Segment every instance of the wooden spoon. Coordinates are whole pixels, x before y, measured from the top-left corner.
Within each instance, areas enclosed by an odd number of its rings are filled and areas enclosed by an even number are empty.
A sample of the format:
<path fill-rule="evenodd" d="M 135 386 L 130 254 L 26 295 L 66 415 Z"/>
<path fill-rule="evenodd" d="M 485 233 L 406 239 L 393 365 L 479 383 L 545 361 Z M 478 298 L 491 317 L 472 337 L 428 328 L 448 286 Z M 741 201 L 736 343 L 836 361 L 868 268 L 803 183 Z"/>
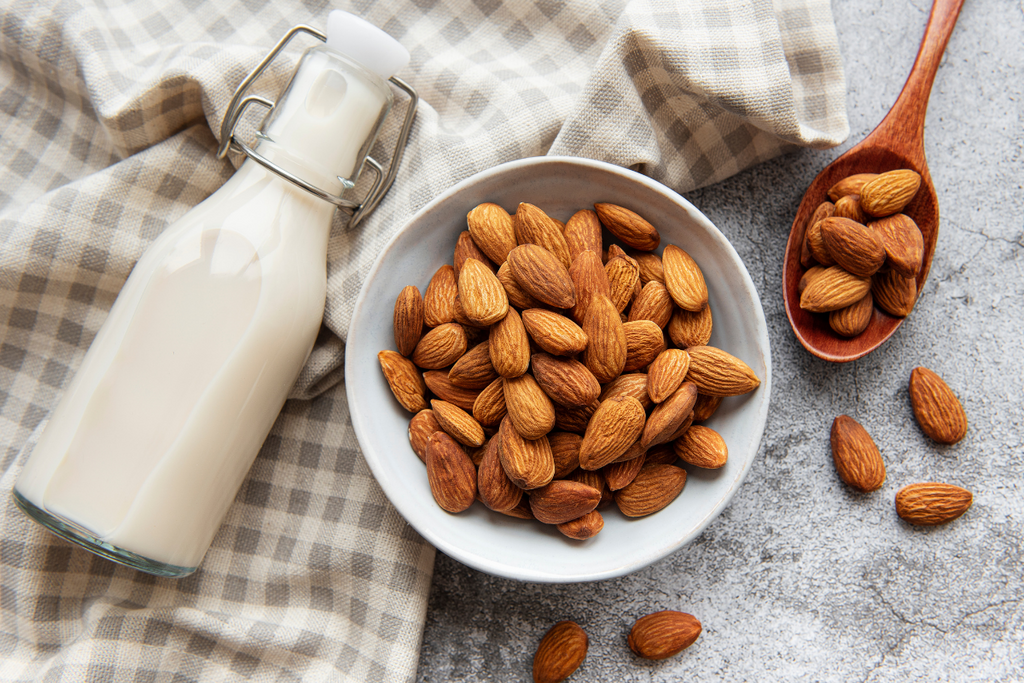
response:
<path fill-rule="evenodd" d="M 804 196 L 795 218 L 786 248 L 783 275 L 785 309 L 793 331 L 803 346 L 815 356 L 833 362 L 848 362 L 868 354 L 889 338 L 904 320 L 875 308 L 867 328 L 857 337 L 845 338 L 834 333 L 829 326 L 827 315 L 809 313 L 799 307 L 798 284 L 805 270 L 799 262 L 806 224 L 817 206 L 828 199 L 827 190 L 841 179 L 856 173 L 876 173 L 903 168 L 915 170 L 922 176 L 921 188 L 903 212 L 916 222 L 924 237 L 924 259 L 917 276 L 917 292 L 922 291 L 932 262 L 939 228 L 939 210 L 936 194 L 925 159 L 923 140 L 925 116 L 930 92 L 943 53 L 953 30 L 964 0 L 935 0 L 916 60 L 898 99 L 883 120 L 865 139 L 827 166 L 813 181 Z"/>

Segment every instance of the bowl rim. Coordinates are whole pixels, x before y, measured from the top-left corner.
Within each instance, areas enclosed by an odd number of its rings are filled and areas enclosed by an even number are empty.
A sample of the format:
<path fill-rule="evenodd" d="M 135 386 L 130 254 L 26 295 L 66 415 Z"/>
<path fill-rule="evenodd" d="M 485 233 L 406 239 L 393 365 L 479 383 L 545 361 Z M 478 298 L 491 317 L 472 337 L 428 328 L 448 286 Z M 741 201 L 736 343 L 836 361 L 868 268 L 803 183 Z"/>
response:
<path fill-rule="evenodd" d="M 463 564 L 491 575 L 525 582 L 560 583 L 590 582 L 621 577 L 650 565 L 676 552 L 699 536 L 731 501 L 745 480 L 760 449 L 767 420 L 771 389 L 771 348 L 762 304 L 756 288 L 744 263 L 729 240 L 703 213 L 678 193 L 661 183 L 628 168 L 588 158 L 561 156 L 540 156 L 523 158 L 499 164 L 474 174 L 451 186 L 415 212 L 391 237 L 377 256 L 364 279 L 354 305 L 346 340 L 345 366 L 346 392 L 351 422 L 364 459 L 385 496 L 411 527 L 435 548 Z M 414 523 L 415 504 L 406 501 L 389 478 L 379 476 L 377 455 L 364 452 L 362 444 L 368 442 L 366 435 L 372 425 L 364 425 L 352 408 L 355 403 L 354 384 L 347 379 L 354 375 L 355 354 L 348 353 L 348 345 L 353 338 L 355 327 L 369 298 L 369 286 L 397 243 L 414 223 L 468 187 L 521 168 L 565 165 L 595 169 L 624 177 L 681 205 L 719 247 L 736 263 L 744 288 L 750 292 L 755 314 L 757 341 L 765 371 L 760 387 L 755 391 L 764 392 L 753 426 L 757 434 L 757 445 L 753 456 L 745 462 L 726 492 L 687 536 L 603 571 L 582 571 L 572 576 L 547 572 L 539 568 L 511 568 L 500 562 L 452 543 L 428 525 Z"/>

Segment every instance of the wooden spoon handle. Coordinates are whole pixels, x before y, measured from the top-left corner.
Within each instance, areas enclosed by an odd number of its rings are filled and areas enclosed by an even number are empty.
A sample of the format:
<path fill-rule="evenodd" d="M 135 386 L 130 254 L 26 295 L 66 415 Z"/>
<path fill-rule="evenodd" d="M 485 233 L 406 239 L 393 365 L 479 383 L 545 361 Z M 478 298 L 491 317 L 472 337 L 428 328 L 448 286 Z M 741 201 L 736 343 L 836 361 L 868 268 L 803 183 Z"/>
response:
<path fill-rule="evenodd" d="M 893 149 L 899 149 L 924 161 L 923 137 L 925 118 L 929 96 L 942 56 L 945 50 L 965 0 L 935 0 L 915 62 L 906 82 L 896 102 L 883 120 L 864 142 L 879 142 L 878 138 L 885 138 L 886 145 Z"/>

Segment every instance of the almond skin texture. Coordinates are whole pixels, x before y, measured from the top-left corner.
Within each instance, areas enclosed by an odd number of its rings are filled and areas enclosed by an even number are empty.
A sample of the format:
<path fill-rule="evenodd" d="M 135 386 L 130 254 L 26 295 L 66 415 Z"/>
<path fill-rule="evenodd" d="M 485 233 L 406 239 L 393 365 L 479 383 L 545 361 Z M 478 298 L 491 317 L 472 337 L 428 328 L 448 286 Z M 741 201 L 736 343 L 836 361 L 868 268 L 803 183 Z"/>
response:
<path fill-rule="evenodd" d="M 477 487 L 477 476 L 476 469 L 466 452 L 445 432 L 435 432 L 428 441 L 426 464 L 429 485 L 435 500 L 442 509 L 452 513 L 458 513 L 470 507 L 475 500 Z"/>
<path fill-rule="evenodd" d="M 524 290 L 512 274 L 507 261 L 502 264 L 497 273 L 497 277 L 506 291 L 510 303 L 517 308 L 522 310 L 541 307 L 544 304 L 533 297 Z"/>
<path fill-rule="evenodd" d="M 532 244 L 541 246 L 553 254 L 567 270 L 571 263 L 569 249 L 560 224 L 547 215 L 543 210 L 536 206 L 528 203 L 520 203 L 513 219 L 513 225 L 518 245 Z"/>
<path fill-rule="evenodd" d="M 640 448 L 641 452 L 639 456 L 619 462 L 614 462 L 604 467 L 601 471 L 604 477 L 608 487 L 613 492 L 625 487 L 632 481 L 642 468 L 646 461 L 645 453 Z"/>
<path fill-rule="evenodd" d="M 669 244 L 663 249 L 662 260 L 667 288 L 672 298 L 679 307 L 688 311 L 699 312 L 708 304 L 708 291 L 702 272 L 699 267 L 689 254 L 677 246 Z"/>
<path fill-rule="evenodd" d="M 643 430 L 646 416 L 643 407 L 637 399 L 628 396 L 609 399 L 602 402 L 588 424 L 580 449 L 580 467 L 586 470 L 596 470 L 612 462 L 624 453 L 640 436 Z"/>
<path fill-rule="evenodd" d="M 462 445 L 473 448 L 483 446 L 485 439 L 483 429 L 479 423 L 465 411 L 454 404 L 439 399 L 435 399 L 430 402 L 435 418 L 442 429 Z"/>
<path fill-rule="evenodd" d="M 956 519 L 968 510 L 973 500 L 972 494 L 964 488 L 948 484 L 930 482 L 907 485 L 896 494 L 895 503 L 897 514 L 908 523 L 929 526 L 944 524 Z"/>
<path fill-rule="evenodd" d="M 710 396 L 698 393 L 697 400 L 694 407 L 693 422 L 702 422 L 708 420 L 716 411 L 720 405 L 723 397 Z"/>
<path fill-rule="evenodd" d="M 848 195 L 860 195 L 863 187 L 866 183 L 878 177 L 879 174 L 871 173 L 862 173 L 849 176 L 841 180 L 829 189 L 828 195 L 833 202 L 837 201 L 842 197 Z"/>
<path fill-rule="evenodd" d="M 468 345 L 468 339 L 464 328 L 456 323 L 445 323 L 428 331 L 420 340 L 414 349 L 411 359 L 418 367 L 428 370 L 435 370 L 451 366 L 466 352 Z"/>
<path fill-rule="evenodd" d="M 468 319 L 479 326 L 490 326 L 505 317 L 509 307 L 507 295 L 504 288 L 493 272 L 475 258 L 468 258 L 463 265 L 458 281 L 459 300 Z"/>
<path fill-rule="evenodd" d="M 607 273 L 598 253 L 591 251 L 587 251 L 578 255 L 573 262 L 569 270 L 570 277 L 573 283 L 576 295 L 576 303 L 569 312 L 572 318 L 581 324 L 585 319 L 586 313 L 593 298 L 599 295 L 611 298 L 611 288 Z"/>
<path fill-rule="evenodd" d="M 893 270 L 903 277 L 911 278 L 915 277 L 923 262 L 924 247 L 923 236 L 920 230 L 914 221 L 904 214 L 900 213 L 879 219 L 869 224 L 869 227 L 875 230 L 882 241 L 887 257 L 887 262 Z"/>
<path fill-rule="evenodd" d="M 717 469 L 722 467 L 726 464 L 728 456 L 728 449 L 724 440 L 717 431 L 701 425 L 693 425 L 672 443 L 675 453 L 682 461 L 695 466 L 710 469 Z"/>
<path fill-rule="evenodd" d="M 874 311 L 874 301 L 870 291 L 863 299 L 847 307 L 833 311 L 829 313 L 829 324 L 832 330 L 841 336 L 848 337 L 853 337 L 864 331 L 870 322 Z"/>
<path fill-rule="evenodd" d="M 504 396 L 503 378 L 498 378 L 482 390 L 476 397 L 471 408 L 473 417 L 484 427 L 496 427 L 507 413 Z"/>
<path fill-rule="evenodd" d="M 643 373 L 629 373 L 621 375 L 605 386 L 599 398 L 602 402 L 618 396 L 630 396 L 637 399 L 645 410 L 651 406 L 652 402 L 647 391 L 647 376 Z"/>
<path fill-rule="evenodd" d="M 547 435 L 555 464 L 554 479 L 563 479 L 579 467 L 579 451 L 583 436 L 575 433 L 563 431 L 555 431 Z"/>
<path fill-rule="evenodd" d="M 541 438 L 553 429 L 555 424 L 554 405 L 532 375 L 524 374 L 519 377 L 504 379 L 504 395 L 508 415 L 518 433 L 525 439 L 532 440 Z"/>
<path fill-rule="evenodd" d="M 561 524 L 578 518 L 596 508 L 601 499 L 601 491 L 581 483 L 567 480 L 554 480 L 547 485 L 531 492 L 531 510 L 538 521 L 551 525 Z"/>
<path fill-rule="evenodd" d="M 659 511 L 671 503 L 683 490 L 687 476 L 686 471 L 673 465 L 663 464 L 646 464 L 630 484 L 615 493 L 615 501 L 622 513 L 630 517 L 642 517 Z"/>
<path fill-rule="evenodd" d="M 596 535 L 603 529 L 604 523 L 603 517 L 600 512 L 594 510 L 576 519 L 557 525 L 557 529 L 564 535 L 575 540 L 586 540 Z"/>
<path fill-rule="evenodd" d="M 820 230 L 827 249 L 838 266 L 859 277 L 869 277 L 879 270 L 886 258 L 886 253 L 880 237 L 874 230 L 850 219 L 833 216 L 822 221 Z"/>
<path fill-rule="evenodd" d="M 953 444 L 959 442 L 967 434 L 968 424 L 964 409 L 954 393 L 939 375 L 924 367 L 917 367 L 912 371 L 909 386 L 909 392 L 914 415 L 923 432 L 934 441 L 945 444 Z"/>
<path fill-rule="evenodd" d="M 822 220 L 834 215 L 835 207 L 832 202 L 826 201 L 820 204 L 815 210 L 805 227 L 804 235 L 801 241 L 801 251 L 800 262 L 803 267 L 807 268 L 814 264 L 815 260 L 810 248 L 808 241 L 808 237 L 811 227 L 817 224 Z"/>
<path fill-rule="evenodd" d="M 509 480 L 500 462 L 500 436 L 496 435 L 487 442 L 482 460 L 478 469 L 478 491 L 481 502 L 490 509 L 499 512 L 506 512 L 518 506 L 523 496 L 523 491 Z"/>
<path fill-rule="evenodd" d="M 602 249 L 602 243 L 601 224 L 595 211 L 587 209 L 575 213 L 566 224 L 564 234 L 573 263 L 579 255 L 585 251 L 591 251 L 600 256 Z"/>
<path fill-rule="evenodd" d="M 861 207 L 867 214 L 877 217 L 883 217 L 900 212 L 912 199 L 916 195 L 921 183 L 921 176 L 913 170 L 905 169 L 900 169 L 884 173 L 866 183 L 861 189 Z"/>
<path fill-rule="evenodd" d="M 523 290 L 538 301 L 556 308 L 567 309 L 575 305 L 576 301 L 575 289 L 566 266 L 551 252 L 543 247 L 535 244 L 522 244 L 509 253 L 508 262 L 511 273 Z"/>
<path fill-rule="evenodd" d="M 627 320 L 629 322 L 634 322 L 640 320 L 649 320 L 653 322 L 660 328 L 665 328 L 672 318 L 673 313 L 676 309 L 667 289 L 661 282 L 651 281 L 644 285 L 640 293 L 633 301 Z"/>
<path fill-rule="evenodd" d="M 696 401 L 698 391 L 696 385 L 691 382 L 684 382 L 669 398 L 656 406 L 649 416 L 645 425 L 641 440 L 641 447 L 645 450 L 655 445 L 668 442 L 691 413 Z"/>
<path fill-rule="evenodd" d="M 836 262 L 828 250 L 822 234 L 822 220 L 810 225 L 807 230 L 805 239 L 808 250 L 811 256 L 811 263 L 816 262 L 821 265 L 828 267 L 835 265 Z"/>
<path fill-rule="evenodd" d="M 443 371 L 431 370 L 423 373 L 423 379 L 428 389 L 439 398 L 454 404 L 463 409 L 469 411 L 473 409 L 476 400 L 481 392 L 479 390 L 462 388 L 454 385 L 450 380 L 447 373 Z"/>
<path fill-rule="evenodd" d="M 800 308 L 812 312 L 828 312 L 846 307 L 855 303 L 863 298 L 871 288 L 871 281 L 867 278 L 862 278 L 852 274 L 839 266 L 832 266 L 819 273 L 806 287 L 800 298 Z"/>
<path fill-rule="evenodd" d="M 628 645 L 634 653 L 646 659 L 659 660 L 675 656 L 694 643 L 702 631 L 701 623 L 692 615 L 675 611 L 667 610 L 640 617 L 633 626 L 628 637 Z"/>
<path fill-rule="evenodd" d="M 632 299 L 635 288 L 639 282 L 639 268 L 635 261 L 627 256 L 623 255 L 610 258 L 605 265 L 605 269 L 610 287 L 610 297 L 619 312 L 623 312 Z"/>
<path fill-rule="evenodd" d="M 504 470 L 511 481 L 518 487 L 525 490 L 532 490 L 546 485 L 551 482 L 554 472 L 554 462 L 549 442 L 545 436 L 535 440 L 524 440 L 516 430 L 508 416 L 501 423 L 499 435 L 500 439 L 500 447 L 499 456 Z"/>
<path fill-rule="evenodd" d="M 568 408 L 556 405 L 555 410 L 556 420 L 555 425 L 558 430 L 570 432 L 574 432 L 581 435 L 585 432 L 590 419 L 598 407 L 598 402 L 596 401 L 588 406 L 577 408 Z"/>
<path fill-rule="evenodd" d="M 434 415 L 430 408 L 419 411 L 410 421 L 408 432 L 411 447 L 418 457 L 425 462 L 427 446 L 429 438 L 434 432 L 443 431 L 440 425 Z"/>
<path fill-rule="evenodd" d="M 560 314 L 544 309 L 534 308 L 523 311 L 521 316 L 523 324 L 530 338 L 545 351 L 557 356 L 567 356 L 580 353 L 586 348 L 588 339 L 582 328 L 572 320 Z"/>
<path fill-rule="evenodd" d="M 529 366 L 530 354 L 529 338 L 519 313 L 511 307 L 503 319 L 491 327 L 489 335 L 489 352 L 492 365 L 494 369 L 501 377 L 508 378 L 518 377 L 527 372 Z"/>
<path fill-rule="evenodd" d="M 645 286 L 650 282 L 655 281 L 664 285 L 664 269 L 662 261 L 658 255 L 651 252 L 647 252 L 632 250 L 626 252 L 636 261 L 640 270 L 640 276 L 641 284 Z"/>
<path fill-rule="evenodd" d="M 557 358 L 548 354 L 535 354 L 532 358 L 533 374 L 537 382 L 552 401 L 566 407 L 580 407 L 588 405 L 597 400 L 601 392 L 601 386 L 591 372 L 581 363 L 575 360 Z"/>
<path fill-rule="evenodd" d="M 660 235 L 653 225 L 636 213 L 623 207 L 608 203 L 596 203 L 595 209 L 601 222 L 613 235 L 632 248 L 649 252 L 657 248 L 660 243 Z"/>
<path fill-rule="evenodd" d="M 673 394 L 683 381 L 689 369 L 690 360 L 687 352 L 681 349 L 666 349 L 660 353 L 650 365 L 647 374 L 647 391 L 653 403 L 660 403 Z"/>
<path fill-rule="evenodd" d="M 666 342 L 661 328 L 649 319 L 623 323 L 623 328 L 626 340 L 626 359 L 622 371 L 627 374 L 647 367 L 662 351 L 666 350 Z"/>
<path fill-rule="evenodd" d="M 858 194 L 852 194 L 841 197 L 835 204 L 834 217 L 839 217 L 848 219 L 863 224 L 868 223 L 868 217 L 861 208 L 859 202 L 860 198 Z"/>
<path fill-rule="evenodd" d="M 621 374 L 625 366 L 627 354 L 627 344 L 624 326 L 617 310 L 609 298 L 599 294 L 592 301 L 583 324 L 583 329 L 588 339 L 588 345 L 582 356 L 583 363 L 601 383 L 609 382 Z"/>
<path fill-rule="evenodd" d="M 812 266 L 802 276 L 798 284 L 798 295 L 801 296 L 808 285 L 816 276 L 825 270 L 825 268 L 821 266 Z"/>
<path fill-rule="evenodd" d="M 489 341 L 483 341 L 475 346 L 458 359 L 448 372 L 449 379 L 454 385 L 469 389 L 482 389 L 494 381 L 498 376 L 490 360 Z"/>
<path fill-rule="evenodd" d="M 454 320 L 454 304 L 458 289 L 454 268 L 450 265 L 445 264 L 439 268 L 429 282 L 424 295 L 424 317 L 426 325 L 430 327 L 436 327 Z"/>
<path fill-rule="evenodd" d="M 905 317 L 911 313 L 916 302 L 917 296 L 917 284 L 914 278 L 907 278 L 900 275 L 894 270 L 883 273 L 878 273 L 871 280 L 871 292 L 875 305 L 890 314 L 897 317 Z"/>
<path fill-rule="evenodd" d="M 697 313 L 680 309 L 675 310 L 667 328 L 668 333 L 674 344 L 681 348 L 706 345 L 710 339 L 712 331 L 713 319 L 710 305 L 706 307 Z"/>
<path fill-rule="evenodd" d="M 429 407 L 426 402 L 426 386 L 415 364 L 411 361 L 395 351 L 385 350 L 378 353 L 378 358 L 384 375 L 392 392 L 402 407 L 411 412 L 416 413 Z"/>
<path fill-rule="evenodd" d="M 588 637 L 584 630 L 572 621 L 562 621 L 555 624 L 541 640 L 534 658 L 533 667 L 533 683 L 559 683 L 569 677 L 582 663 L 586 656 L 588 647 Z"/>
<path fill-rule="evenodd" d="M 459 236 L 455 248 L 453 257 L 455 274 L 457 280 L 461 278 L 462 269 L 466 261 L 470 258 L 474 259 L 482 264 L 493 274 L 496 272 L 497 268 L 492 262 L 479 248 L 468 231 L 462 231 Z"/>
<path fill-rule="evenodd" d="M 515 237 L 512 217 L 499 205 L 492 203 L 482 203 L 469 212 L 467 219 L 469 231 L 475 243 L 484 254 L 495 264 L 500 265 L 506 261 L 508 252 L 515 248 L 517 244 Z"/>
<path fill-rule="evenodd" d="M 849 486 L 860 492 L 867 492 L 876 490 L 882 486 L 886 477 L 885 466 L 878 448 L 869 434 L 860 424 L 848 416 L 841 415 L 834 419 L 831 430 L 831 447 L 834 463 L 841 479 Z"/>
<path fill-rule="evenodd" d="M 718 348 L 709 346 L 689 347 L 690 366 L 686 379 L 696 385 L 700 393 L 711 396 L 730 396 L 743 394 L 754 390 L 760 385 L 760 381 L 750 367 L 741 360 Z"/>
<path fill-rule="evenodd" d="M 410 285 L 404 288 L 396 299 L 393 322 L 394 335 L 397 349 L 400 354 L 407 357 L 412 353 L 421 336 L 424 323 L 424 310 L 423 297 L 417 287 Z"/>

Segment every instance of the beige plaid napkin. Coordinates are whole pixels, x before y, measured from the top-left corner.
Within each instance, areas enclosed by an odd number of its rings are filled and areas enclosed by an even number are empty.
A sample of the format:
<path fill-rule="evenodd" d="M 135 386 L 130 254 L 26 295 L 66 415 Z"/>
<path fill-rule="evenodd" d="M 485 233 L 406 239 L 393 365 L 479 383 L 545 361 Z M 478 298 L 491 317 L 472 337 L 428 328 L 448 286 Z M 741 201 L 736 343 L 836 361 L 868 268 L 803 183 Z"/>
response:
<path fill-rule="evenodd" d="M 500 162 L 544 153 L 587 156 L 638 169 L 681 192 L 710 184 L 797 145 L 833 146 L 847 136 L 844 83 L 828 0 L 690 0 L 682 2 L 442 0 L 356 1 L 331 5 L 313 1 L 13 0 L 0 9 L 0 546 L 0 680 L 183 681 L 206 679 L 398 681 L 414 679 L 434 552 L 399 517 L 370 476 L 350 427 L 341 368 L 346 331 L 356 294 L 379 249 L 416 210 L 453 183 Z M 299 22 L 322 26 L 328 10 L 339 7 L 364 16 L 406 44 L 413 61 L 401 76 L 419 90 L 422 102 L 401 174 L 383 205 L 355 230 L 336 220 L 329 248 L 329 292 L 322 338 L 198 573 L 184 580 L 159 579 L 122 568 L 54 538 L 16 511 L 9 495 L 34 434 L 69 381 L 133 265 L 156 234 L 223 183 L 234 170 L 214 154 L 224 109 L 236 85 L 285 31 Z M 272 98 L 295 62 L 293 50 L 263 82 Z M 372 153 L 386 160 L 397 131 L 392 123 Z"/>

